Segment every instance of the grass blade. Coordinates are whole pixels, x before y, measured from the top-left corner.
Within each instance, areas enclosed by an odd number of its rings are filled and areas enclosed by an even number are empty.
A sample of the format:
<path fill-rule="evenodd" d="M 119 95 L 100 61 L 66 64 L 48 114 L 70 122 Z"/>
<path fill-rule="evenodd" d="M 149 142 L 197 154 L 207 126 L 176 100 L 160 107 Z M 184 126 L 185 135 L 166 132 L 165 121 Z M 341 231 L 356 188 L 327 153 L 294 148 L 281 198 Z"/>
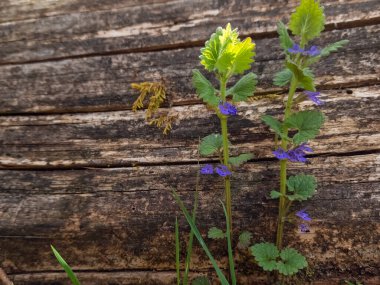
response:
<path fill-rule="evenodd" d="M 226 231 L 228 250 L 228 255 L 229 261 L 230 273 L 232 284 L 232 285 L 236 285 L 236 279 L 234 262 L 234 258 L 232 249 L 231 234 L 229 221 L 226 208 L 222 201 L 221 201 L 226 219 L 226 225 L 227 229 Z"/>
<path fill-rule="evenodd" d="M 222 285 L 230 285 L 226 278 L 217 264 L 211 253 L 208 248 L 199 231 L 192 219 L 192 218 L 181 200 L 176 192 L 173 189 L 173 195 L 184 215 L 198 241 L 209 258 L 211 262 Z"/>
<path fill-rule="evenodd" d="M 176 257 L 176 269 L 177 281 L 177 285 L 180 285 L 181 283 L 180 270 L 180 252 L 179 235 L 179 229 L 178 220 L 176 216 L 175 225 L 175 239 Z"/>
<path fill-rule="evenodd" d="M 71 281 L 73 285 L 80 285 L 80 283 L 76 276 L 70 267 L 66 262 L 55 248 L 51 245 L 51 248 L 56 258 L 67 274 Z"/>

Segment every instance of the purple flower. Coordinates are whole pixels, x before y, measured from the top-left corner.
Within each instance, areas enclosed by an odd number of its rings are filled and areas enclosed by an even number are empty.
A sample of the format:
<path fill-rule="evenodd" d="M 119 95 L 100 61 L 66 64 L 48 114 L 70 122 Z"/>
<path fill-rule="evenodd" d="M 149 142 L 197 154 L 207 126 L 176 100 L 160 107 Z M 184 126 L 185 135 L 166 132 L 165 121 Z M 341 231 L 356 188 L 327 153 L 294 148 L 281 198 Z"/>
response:
<path fill-rule="evenodd" d="M 296 213 L 295 215 L 305 221 L 310 221 L 312 220 L 309 215 L 309 214 L 304 211 L 306 210 L 301 210 L 297 212 Z"/>
<path fill-rule="evenodd" d="M 306 157 L 306 152 L 313 152 L 313 150 L 305 143 L 302 144 L 296 148 L 288 151 L 286 151 L 280 147 L 275 151 L 273 151 L 273 155 L 280 160 L 283 160 L 288 159 L 289 161 L 306 163 L 307 161 Z"/>
<path fill-rule="evenodd" d="M 275 151 L 273 151 L 274 156 L 280 160 L 282 160 L 289 159 L 289 155 L 288 154 L 285 150 L 280 147 Z"/>
<path fill-rule="evenodd" d="M 293 47 L 288 49 L 288 52 L 291 53 L 295 54 L 302 53 L 305 51 L 304 49 L 300 48 L 301 47 L 297 44 L 294 44 Z"/>
<path fill-rule="evenodd" d="M 320 50 L 316 47 L 318 46 L 311 46 L 309 50 L 305 49 L 302 49 L 298 44 L 294 44 L 293 47 L 288 49 L 288 52 L 294 54 L 298 54 L 300 53 L 306 56 L 317 56 L 320 54 Z"/>
<path fill-rule="evenodd" d="M 304 224 L 300 224 L 299 229 L 300 227 L 300 231 L 303 233 L 307 233 L 311 231 L 310 230 L 308 226 L 309 225 Z"/>
<path fill-rule="evenodd" d="M 207 175 L 209 174 L 213 174 L 214 172 L 212 165 L 209 164 L 205 165 L 202 169 L 201 167 L 200 173 L 203 174 Z"/>
<path fill-rule="evenodd" d="M 233 174 L 231 172 L 226 165 L 225 165 L 222 164 L 215 168 L 216 173 L 220 176 L 223 177 Z"/>
<path fill-rule="evenodd" d="M 317 105 L 321 105 L 325 103 L 318 98 L 318 97 L 320 94 L 320 92 L 306 91 L 304 91 L 304 94 L 306 94 L 310 100 L 317 104 Z"/>
<path fill-rule="evenodd" d="M 318 56 L 320 54 L 320 50 L 315 46 L 311 46 L 309 50 L 307 50 L 303 53 L 305 53 L 305 55 L 314 56 Z"/>
<path fill-rule="evenodd" d="M 237 108 L 233 105 L 227 102 L 224 103 L 222 102 L 219 103 L 219 108 L 220 112 L 224 115 L 237 115 Z"/>

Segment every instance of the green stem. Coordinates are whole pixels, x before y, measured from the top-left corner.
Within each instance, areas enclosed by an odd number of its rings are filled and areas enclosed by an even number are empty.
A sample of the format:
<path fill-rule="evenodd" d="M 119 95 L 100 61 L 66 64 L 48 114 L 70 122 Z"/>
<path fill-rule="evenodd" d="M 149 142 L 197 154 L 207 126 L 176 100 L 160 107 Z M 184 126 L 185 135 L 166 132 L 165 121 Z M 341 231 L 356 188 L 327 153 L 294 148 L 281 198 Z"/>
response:
<path fill-rule="evenodd" d="M 234 261 L 232 249 L 232 206 L 231 189 L 231 185 L 230 176 L 226 176 L 224 179 L 225 189 L 226 216 L 227 230 L 226 234 L 227 234 L 228 251 L 229 259 L 230 274 L 232 283 L 234 285 L 236 284 L 236 281 L 234 265 Z M 228 137 L 227 116 L 221 115 L 219 116 L 221 125 L 223 146 L 223 163 L 229 168 L 229 148 Z M 221 97 L 225 102 L 226 98 L 226 80 L 221 78 L 220 83 L 220 87 Z"/>
<path fill-rule="evenodd" d="M 283 238 L 283 232 L 285 220 L 286 210 L 286 194 L 287 172 L 287 160 L 280 160 L 280 192 L 281 194 L 279 204 L 279 211 L 277 232 L 276 243 L 278 249 L 282 250 Z M 293 76 L 291 81 L 288 98 L 287 100 L 284 119 L 285 120 L 291 115 L 291 111 L 293 99 L 298 83 L 297 79 Z M 288 143 L 287 139 L 282 139 L 281 143 L 281 147 L 287 152 Z M 284 130 L 285 138 L 288 134 L 288 130 L 286 127 Z"/>

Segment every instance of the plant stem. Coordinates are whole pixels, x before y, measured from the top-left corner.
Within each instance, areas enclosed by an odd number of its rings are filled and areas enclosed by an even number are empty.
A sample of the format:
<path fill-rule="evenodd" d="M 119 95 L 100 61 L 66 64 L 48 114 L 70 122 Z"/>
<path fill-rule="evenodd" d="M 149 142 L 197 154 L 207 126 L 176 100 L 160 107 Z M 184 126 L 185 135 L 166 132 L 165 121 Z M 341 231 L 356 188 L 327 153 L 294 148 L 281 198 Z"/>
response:
<path fill-rule="evenodd" d="M 287 160 L 280 160 L 280 192 L 281 194 L 279 202 L 279 211 L 277 232 L 276 243 L 278 249 L 282 250 L 283 236 L 283 230 L 285 221 L 286 209 L 286 194 L 287 172 Z M 293 75 L 291 82 L 285 111 L 284 122 L 291 114 L 291 110 L 293 99 L 298 83 L 297 79 Z M 287 139 L 282 139 L 281 143 L 281 147 L 287 152 L 288 143 Z M 288 134 L 288 129 L 286 128 L 283 130 L 284 132 L 286 138 Z"/>
<path fill-rule="evenodd" d="M 229 154 L 228 133 L 227 120 L 227 116 L 221 115 L 219 116 L 220 120 L 222 133 L 223 147 L 223 162 L 228 168 L 229 166 Z M 230 177 L 226 176 L 224 180 L 225 184 L 225 200 L 230 229 L 230 235 L 232 232 L 232 213 L 231 190 L 231 186 Z M 221 97 L 225 102 L 226 94 L 226 80 L 221 78 L 220 83 L 220 87 Z"/>

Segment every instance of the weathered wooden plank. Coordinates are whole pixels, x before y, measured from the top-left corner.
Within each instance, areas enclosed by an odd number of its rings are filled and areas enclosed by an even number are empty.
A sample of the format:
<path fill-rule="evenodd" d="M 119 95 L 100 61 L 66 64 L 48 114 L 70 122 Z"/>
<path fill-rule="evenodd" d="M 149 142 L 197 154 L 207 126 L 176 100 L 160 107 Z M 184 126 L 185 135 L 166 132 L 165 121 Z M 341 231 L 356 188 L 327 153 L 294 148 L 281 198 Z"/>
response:
<path fill-rule="evenodd" d="M 0 163 L 3 168 L 11 167 L 26 168 L 61 168 L 129 165 L 133 164 L 186 162 L 197 161 L 198 138 L 219 131 L 219 122 L 216 116 L 206 110 L 203 105 L 173 107 L 171 111 L 178 116 L 178 120 L 169 136 L 163 136 L 160 130 L 145 123 L 143 112 L 122 111 L 101 113 L 27 116 L 10 116 L 0 118 Z M 321 108 L 327 118 L 319 138 L 311 144 L 317 154 L 354 152 L 378 150 L 380 93 L 376 86 L 353 89 L 348 92 L 336 90 L 323 92 L 322 98 L 327 103 Z M 264 114 L 275 115 L 282 111 L 281 98 L 275 101 L 266 99 L 250 104 L 242 104 L 239 108 L 239 116 L 228 119 L 232 142 L 241 151 L 252 151 L 257 158 L 272 157 L 273 135 L 261 121 L 260 116 Z M 304 101 L 302 108 L 309 108 L 313 103 Z M 367 110 L 362 112 L 357 110 Z"/>
<path fill-rule="evenodd" d="M 138 284 L 153 285 L 171 285 L 176 283 L 175 272 L 139 271 L 141 272 L 114 272 L 110 273 L 104 272 L 80 272 L 78 275 L 81 280 L 81 284 L 86 285 L 98 285 L 110 283 L 120 285 L 134 285 Z M 70 285 L 67 280 L 67 276 L 62 273 L 36 273 L 32 274 L 18 274 L 12 276 L 15 284 L 22 285 L 29 285 L 31 281 L 36 282 L 41 285 L 47 285 L 54 281 L 54 284 Z M 320 285 L 324 285 L 328 284 L 333 285 L 342 285 L 342 282 L 353 279 L 343 275 L 339 278 L 326 277 L 306 284 Z M 255 282 L 255 284 L 266 285 L 274 285 L 266 283 L 264 277 L 258 277 L 254 275 L 248 276 L 242 276 L 241 272 L 238 276 L 239 280 L 239 284 L 254 284 L 248 282 Z M 367 285 L 378 285 L 380 282 L 380 277 L 367 277 L 361 276 L 360 281 Z M 191 276 L 207 275 L 203 272 L 198 274 L 194 274 Z M 220 284 L 213 277 L 214 284 Z M 212 278 L 211 273 L 208 278 Z"/>
<path fill-rule="evenodd" d="M 191 70 L 196 67 L 200 68 L 199 63 L 199 47 L 167 51 L 94 57 L 24 65 L 6 66 L 0 66 L 0 101 L 1 113 L 48 112 L 87 112 L 97 110 L 121 110 L 130 109 L 133 101 L 136 97 L 136 91 L 131 90 L 130 83 L 135 82 L 164 80 L 167 87 L 171 104 L 178 105 L 193 103 L 196 98 L 191 82 Z M 380 25 L 370 26 L 336 31 L 324 34 L 322 39 L 318 44 L 322 46 L 347 37 L 351 42 L 343 51 L 324 60 L 316 69 L 316 75 L 321 88 L 326 88 L 344 86 L 358 86 L 380 82 L 379 78 L 380 54 L 378 47 L 380 43 Z M 283 56 L 278 46 L 278 38 L 257 40 L 257 53 L 256 62 L 253 66 L 253 71 L 259 75 L 259 90 L 273 91 L 272 79 L 274 74 L 282 68 Z"/>
<path fill-rule="evenodd" d="M 112 9 L 129 8 L 136 6 L 143 6 L 140 0 L 95 0 L 91 1 L 91 6 L 81 0 L 62 0 L 58 1 L 46 0 L 33 1 L 27 0 L 2 0 L 0 3 L 0 23 L 13 22 L 23 20 L 29 20 L 68 14 L 75 13 L 79 14 L 99 11 L 111 10 L 110 13 L 112 13 Z M 144 0 L 144 5 L 151 5 L 169 2 L 169 0 Z"/>
<path fill-rule="evenodd" d="M 0 263 L 10 273 L 22 273 L 52 270 L 58 267 L 49 249 L 49 244 L 54 243 L 77 270 L 114 270 L 137 269 L 172 270 L 174 266 L 173 235 L 173 217 L 180 214 L 170 194 L 171 186 L 180 190 L 183 199 L 190 203 L 195 183 L 195 172 L 199 169 L 197 165 L 159 166 L 135 168 L 78 170 L 74 171 L 1 171 L 0 218 L 0 248 L 2 253 Z M 295 208 L 295 210 L 305 207 L 314 219 L 309 234 L 297 234 L 288 241 L 303 251 L 308 257 L 314 276 L 310 279 L 319 280 L 321 276 L 335 276 L 339 273 L 355 272 L 369 277 L 378 275 L 377 257 L 380 252 L 378 245 L 380 179 L 378 154 L 312 158 L 309 165 L 291 164 L 289 174 L 304 172 L 316 175 L 319 184 L 318 191 L 313 200 Z M 268 199 L 269 192 L 277 187 L 278 163 L 273 161 L 250 163 L 233 175 L 234 211 L 236 234 L 246 228 L 254 233 L 254 243 L 260 239 L 273 240 L 277 201 Z M 224 219 L 220 208 L 215 206 L 215 201 L 220 198 L 223 187 L 221 179 L 217 177 L 202 177 L 200 187 L 200 211 L 197 220 L 204 234 L 210 226 L 222 226 Z M 207 270 L 210 266 L 201 250 L 196 249 L 194 269 Z M 213 243 L 212 250 L 223 256 L 223 243 Z M 244 251 L 237 258 L 239 263 L 244 262 Z M 289 235 L 297 230 L 290 225 L 287 229 Z M 185 222 L 182 218 L 181 223 L 184 229 Z"/>
<path fill-rule="evenodd" d="M 103 11 L 77 12 L 70 11 L 66 14 L 0 24 L 1 51 L 0 56 L 2 63 L 39 60 L 89 54 L 97 54 L 107 52 L 130 52 L 139 49 L 161 49 L 170 46 L 187 46 L 201 43 L 207 39 L 217 26 L 224 26 L 228 21 L 240 28 L 243 34 L 256 34 L 271 33 L 275 31 L 275 25 L 277 21 L 289 15 L 299 1 L 295 0 L 289 1 L 285 6 L 283 2 L 263 0 L 205 1 L 173 1 L 149 5 L 122 7 L 120 1 L 115 2 L 115 9 Z M 324 1 L 329 27 L 360 25 L 361 22 L 368 23 L 378 22 L 380 17 L 380 3 L 375 0 L 349 0 L 342 2 L 332 1 Z M 110 1 L 105 1 L 105 6 L 110 5 Z M 4 9 L 4 13 L 13 8 Z M 67 4 L 70 10 L 71 1 Z M 73 6 L 79 5 L 74 1 Z M 22 6 L 16 8 L 23 10 Z"/>

